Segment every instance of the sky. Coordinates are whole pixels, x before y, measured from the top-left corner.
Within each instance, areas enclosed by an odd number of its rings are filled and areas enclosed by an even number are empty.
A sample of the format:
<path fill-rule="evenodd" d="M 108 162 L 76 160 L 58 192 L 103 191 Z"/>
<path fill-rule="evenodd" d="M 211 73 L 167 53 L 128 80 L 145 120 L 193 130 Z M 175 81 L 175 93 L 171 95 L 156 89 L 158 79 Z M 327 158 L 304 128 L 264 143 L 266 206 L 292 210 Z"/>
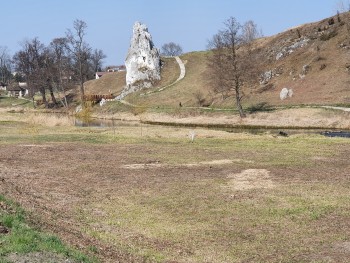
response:
<path fill-rule="evenodd" d="M 77 19 L 87 22 L 86 40 L 93 49 L 101 49 L 108 56 L 104 61 L 104 65 L 123 65 L 129 47 L 133 24 L 138 21 L 147 25 L 156 47 L 160 48 L 165 43 L 174 42 L 180 45 L 184 52 L 205 50 L 209 39 L 219 30 L 223 28 L 223 22 L 230 17 L 235 17 L 241 24 L 252 19 L 265 36 L 274 35 L 295 26 L 306 23 L 318 21 L 336 14 L 339 0 L 13 0 L 9 1 L 1 0 L 0 22 L 0 46 L 8 48 L 11 55 L 21 49 L 21 44 L 25 40 L 37 37 L 43 43 L 47 45 L 55 38 L 65 36 L 66 31 L 73 28 L 73 21 Z"/>

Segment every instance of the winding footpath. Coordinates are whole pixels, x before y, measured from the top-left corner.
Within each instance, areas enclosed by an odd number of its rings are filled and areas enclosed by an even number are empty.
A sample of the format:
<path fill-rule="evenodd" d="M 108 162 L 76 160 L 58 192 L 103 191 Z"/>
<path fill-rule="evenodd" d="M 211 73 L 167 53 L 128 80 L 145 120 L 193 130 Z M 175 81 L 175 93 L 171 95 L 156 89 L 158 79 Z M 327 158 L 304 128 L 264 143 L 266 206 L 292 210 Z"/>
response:
<path fill-rule="evenodd" d="M 186 70 L 185 65 L 178 55 L 174 57 L 179 66 L 180 70 L 180 73 L 178 78 L 172 83 L 166 86 L 160 88 L 154 91 L 149 91 L 145 93 L 140 94 L 140 96 L 150 95 L 151 94 L 162 91 L 174 85 L 185 77 L 186 73 Z M 137 105 L 132 104 L 122 99 L 118 101 L 126 105 L 136 107 Z"/>
<path fill-rule="evenodd" d="M 340 110 L 346 112 L 350 112 L 350 108 L 344 107 L 329 106 L 320 106 L 323 108 L 329 109 Z"/>
<path fill-rule="evenodd" d="M 180 73 L 178 78 L 172 83 L 166 86 L 160 88 L 154 91 L 151 91 L 141 94 L 141 96 L 147 95 L 158 92 L 162 91 L 174 85 L 185 77 L 186 73 L 186 69 L 184 64 L 182 60 L 181 60 L 179 56 L 176 56 L 174 57 L 179 66 L 180 70 Z"/>
<path fill-rule="evenodd" d="M 176 56 L 175 58 L 180 68 L 180 74 L 177 80 L 174 82 L 166 86 L 161 88 L 154 92 L 157 92 L 165 90 L 165 89 L 170 87 L 174 85 L 185 77 L 186 73 L 186 69 L 184 64 L 182 60 L 181 61 L 180 57 Z"/>

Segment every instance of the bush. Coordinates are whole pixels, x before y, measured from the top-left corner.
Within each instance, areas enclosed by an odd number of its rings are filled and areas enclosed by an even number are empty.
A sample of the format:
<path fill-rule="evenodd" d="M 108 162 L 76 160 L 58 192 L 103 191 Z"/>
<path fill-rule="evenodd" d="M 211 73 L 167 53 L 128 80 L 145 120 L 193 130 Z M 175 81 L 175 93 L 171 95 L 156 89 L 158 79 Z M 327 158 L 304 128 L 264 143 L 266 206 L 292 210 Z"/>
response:
<path fill-rule="evenodd" d="M 337 32 L 334 30 L 332 31 L 331 31 L 328 33 L 326 33 L 320 36 L 320 40 L 323 41 L 327 41 L 336 36 L 337 36 Z"/>
<path fill-rule="evenodd" d="M 262 102 L 251 106 L 247 108 L 247 110 L 251 115 L 251 113 L 262 112 L 266 112 L 271 111 L 274 109 L 266 102 Z"/>

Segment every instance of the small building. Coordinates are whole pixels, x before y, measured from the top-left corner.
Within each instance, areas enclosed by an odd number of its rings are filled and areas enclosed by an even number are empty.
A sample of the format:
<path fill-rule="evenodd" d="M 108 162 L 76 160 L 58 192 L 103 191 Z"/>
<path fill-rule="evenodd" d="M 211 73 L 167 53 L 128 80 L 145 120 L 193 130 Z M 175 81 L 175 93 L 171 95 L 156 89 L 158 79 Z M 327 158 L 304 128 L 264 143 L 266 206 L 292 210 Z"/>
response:
<path fill-rule="evenodd" d="M 105 68 L 107 69 L 103 72 L 96 72 L 96 76 L 95 74 L 96 79 L 98 79 L 102 77 L 103 75 L 114 72 L 126 71 L 126 69 L 125 65 L 122 65 L 118 66 L 109 66 Z"/>
<path fill-rule="evenodd" d="M 1 82 L 0 83 L 0 90 L 5 91 L 7 90 L 7 85 L 5 83 Z"/>
<path fill-rule="evenodd" d="M 28 89 L 23 87 L 18 83 L 13 83 L 7 88 L 8 94 L 8 96 L 18 98 L 20 98 L 28 94 Z M 22 86 L 24 86 L 23 84 Z"/>
<path fill-rule="evenodd" d="M 126 69 L 125 65 L 122 65 L 118 66 L 108 66 L 106 69 L 107 72 L 113 72 L 126 71 Z"/>
<path fill-rule="evenodd" d="M 95 77 L 95 79 L 99 79 L 104 75 L 109 74 L 112 72 L 96 72 Z"/>

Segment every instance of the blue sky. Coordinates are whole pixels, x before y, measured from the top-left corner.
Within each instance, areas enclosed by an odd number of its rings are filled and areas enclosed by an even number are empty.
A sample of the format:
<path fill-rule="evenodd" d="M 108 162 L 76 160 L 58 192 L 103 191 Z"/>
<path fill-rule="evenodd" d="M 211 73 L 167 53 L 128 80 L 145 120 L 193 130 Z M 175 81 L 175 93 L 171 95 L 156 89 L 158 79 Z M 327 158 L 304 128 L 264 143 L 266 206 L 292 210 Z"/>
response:
<path fill-rule="evenodd" d="M 71 28 L 75 19 L 82 19 L 88 24 L 86 40 L 94 48 L 102 49 L 107 56 L 104 65 L 118 65 L 124 63 L 132 31 L 132 27 L 135 21 L 141 21 L 147 25 L 156 45 L 159 49 L 162 44 L 172 41 L 181 45 L 186 52 L 206 49 L 208 39 L 222 27 L 223 21 L 231 16 L 236 17 L 239 22 L 243 23 L 248 20 L 252 20 L 256 22 L 266 36 L 275 34 L 300 24 L 317 21 L 335 14 L 338 0 L 14 0 L 8 1 L 2 0 L 1 7 L 0 46 L 7 46 L 12 54 L 20 49 L 20 44 L 23 40 L 38 37 L 41 42 L 48 44 L 53 38 L 64 36 L 67 29 Z"/>

